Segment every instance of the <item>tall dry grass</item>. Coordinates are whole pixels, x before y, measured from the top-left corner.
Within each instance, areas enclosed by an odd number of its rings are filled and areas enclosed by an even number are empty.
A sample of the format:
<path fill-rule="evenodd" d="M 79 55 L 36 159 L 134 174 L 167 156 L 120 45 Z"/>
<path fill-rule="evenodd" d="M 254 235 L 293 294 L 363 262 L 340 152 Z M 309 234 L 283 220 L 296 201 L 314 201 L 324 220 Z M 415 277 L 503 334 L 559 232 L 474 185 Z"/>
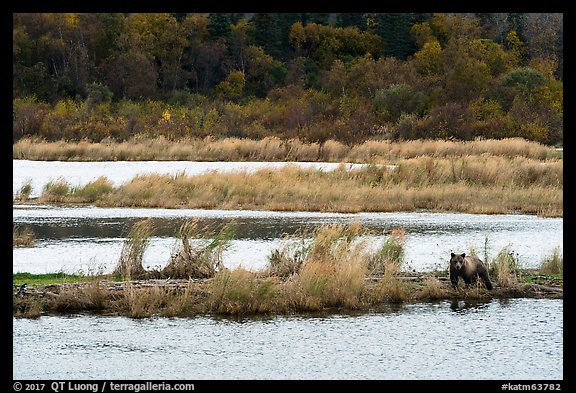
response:
<path fill-rule="evenodd" d="M 280 273 L 285 279 L 285 295 L 289 300 L 291 307 L 301 310 L 317 311 L 327 307 L 340 307 L 350 309 L 360 308 L 370 304 L 377 304 L 385 300 L 400 301 L 405 300 L 405 289 L 398 278 L 403 261 L 403 252 L 405 232 L 399 229 L 394 231 L 375 251 L 367 239 L 369 231 L 358 223 L 352 223 L 348 225 L 324 225 L 309 233 L 305 232 L 297 236 L 281 248 L 282 252 L 274 251 L 270 259 L 267 274 L 271 275 Z M 382 276 L 376 285 L 366 279 L 374 275 Z M 305 240 L 304 235 L 312 237 Z"/>
<path fill-rule="evenodd" d="M 214 237 L 210 238 L 211 233 L 204 228 L 199 229 L 197 220 L 188 220 L 181 225 L 178 232 L 179 246 L 173 251 L 167 264 L 161 271 L 161 276 L 175 278 L 209 278 L 214 276 L 216 272 L 223 268 L 222 257 L 223 252 L 227 247 L 234 234 L 234 228 L 233 224 L 225 225 Z"/>
<path fill-rule="evenodd" d="M 288 306 L 286 297 L 283 293 L 284 289 L 280 282 L 274 277 L 262 277 L 256 273 L 239 267 L 233 270 L 225 269 L 219 271 L 209 283 L 210 293 L 208 308 L 211 312 L 229 314 L 248 314 L 278 312 L 288 312 Z"/>
<path fill-rule="evenodd" d="M 307 143 L 297 139 L 280 139 L 276 137 L 267 137 L 258 140 L 250 139 L 230 138 L 216 139 L 212 137 L 201 139 L 183 139 L 173 142 L 161 136 L 154 138 L 135 136 L 130 140 L 123 142 L 108 140 L 96 143 L 86 141 L 74 142 L 47 142 L 32 138 L 24 138 L 13 144 L 13 159 L 78 161 L 167 160 L 218 161 L 303 161 L 358 162 L 362 163 L 390 161 L 426 156 L 441 158 L 483 155 L 499 156 L 508 158 L 521 157 L 539 160 L 557 159 L 562 157 L 561 153 L 548 146 L 520 138 L 492 139 L 478 139 L 471 141 L 419 140 L 400 141 L 380 140 L 369 140 L 357 145 L 350 146 L 338 141 L 328 140 L 323 143 Z"/>
<path fill-rule="evenodd" d="M 450 294 L 451 290 L 436 277 L 427 277 L 424 281 L 422 287 L 417 291 L 413 293 L 413 298 L 419 300 L 428 300 L 430 301 L 446 299 Z"/>
<path fill-rule="evenodd" d="M 488 264 L 489 268 L 488 269 L 491 278 L 495 278 L 499 286 L 503 288 L 508 288 L 518 283 L 520 279 L 520 272 L 522 268 L 520 261 L 517 255 L 507 246 L 500 250 L 496 257 Z"/>
<path fill-rule="evenodd" d="M 143 257 L 150 240 L 150 237 L 153 231 L 153 223 L 151 219 L 144 219 L 135 223 L 128 234 L 123 246 L 117 265 L 114 270 L 113 274 L 118 277 L 129 280 L 142 277 L 147 273 L 143 266 Z"/>
<path fill-rule="evenodd" d="M 330 225 L 319 227 L 316 231 L 308 252 L 298 274 L 291 276 L 289 280 L 289 292 L 291 301 L 295 307 L 310 310 L 316 310 L 326 307 L 337 307 L 356 308 L 361 304 L 367 270 L 367 260 L 369 256 L 369 250 L 368 243 L 360 237 L 365 231 L 358 222 L 347 225 Z"/>
<path fill-rule="evenodd" d="M 543 258 L 538 269 L 540 273 L 545 274 L 558 274 L 563 275 L 563 256 L 558 246 L 553 250 L 552 254 Z"/>
<path fill-rule="evenodd" d="M 396 169 L 375 165 L 353 170 L 340 169 L 328 172 L 303 169 L 291 166 L 280 169 L 264 169 L 251 173 L 210 173 L 193 176 L 180 175 L 176 176 L 151 174 L 137 177 L 117 187 L 111 192 L 102 194 L 95 203 L 100 206 L 138 206 L 142 207 L 248 209 L 354 212 L 365 211 L 409 211 L 419 209 L 476 213 L 505 213 L 516 212 L 549 216 L 563 216 L 563 170 L 562 161 L 537 162 L 528 158 L 472 157 L 442 158 L 421 157 L 400 161 Z M 45 201 L 59 202 L 66 199 L 61 191 L 41 194 Z"/>
<path fill-rule="evenodd" d="M 403 228 L 394 228 L 390 236 L 385 240 L 377 251 L 368 261 L 368 269 L 372 275 L 393 275 L 399 271 L 400 271 L 404 258 L 404 246 L 407 234 Z"/>
<path fill-rule="evenodd" d="M 36 241 L 36 237 L 32 229 L 28 226 L 24 226 L 22 227 L 17 225 L 13 225 L 13 247 L 33 247 Z"/>

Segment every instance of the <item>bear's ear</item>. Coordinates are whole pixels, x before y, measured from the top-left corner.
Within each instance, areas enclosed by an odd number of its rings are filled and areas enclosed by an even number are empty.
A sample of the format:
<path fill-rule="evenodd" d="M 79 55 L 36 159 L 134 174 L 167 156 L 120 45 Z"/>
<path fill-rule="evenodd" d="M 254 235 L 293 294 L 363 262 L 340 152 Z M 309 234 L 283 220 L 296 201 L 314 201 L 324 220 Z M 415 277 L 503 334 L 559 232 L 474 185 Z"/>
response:
<path fill-rule="evenodd" d="M 461 256 L 463 258 L 465 258 L 466 254 L 464 253 L 462 253 Z"/>
<path fill-rule="evenodd" d="M 451 256 L 453 259 L 455 256 L 455 255 L 452 251 Z"/>

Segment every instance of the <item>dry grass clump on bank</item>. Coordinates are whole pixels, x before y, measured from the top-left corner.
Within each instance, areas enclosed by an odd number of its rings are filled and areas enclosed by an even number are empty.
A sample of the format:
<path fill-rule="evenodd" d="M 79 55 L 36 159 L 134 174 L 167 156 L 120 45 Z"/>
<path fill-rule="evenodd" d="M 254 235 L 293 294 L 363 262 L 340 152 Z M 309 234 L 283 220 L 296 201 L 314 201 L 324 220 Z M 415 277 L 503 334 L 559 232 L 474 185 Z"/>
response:
<path fill-rule="evenodd" d="M 125 279 L 129 279 L 142 277 L 146 272 L 143 266 L 143 257 L 150 240 L 153 229 L 153 224 L 151 219 L 145 219 L 135 223 L 129 233 L 124 243 L 118 263 L 113 274 L 118 277 Z"/>
<path fill-rule="evenodd" d="M 455 211 L 471 213 L 507 213 L 516 212 L 549 216 L 563 216 L 563 165 L 561 159 L 542 162 L 520 157 L 510 159 L 502 157 L 468 156 L 458 158 L 417 157 L 400 161 L 395 169 L 374 165 L 349 170 L 343 167 L 333 171 L 312 170 L 289 166 L 279 169 L 262 169 L 255 172 L 220 173 L 214 172 L 191 176 L 150 174 L 139 176 L 110 190 L 105 180 L 99 180 L 99 185 L 89 184 L 82 188 L 96 191 L 79 192 L 63 181 L 50 183 L 38 200 L 44 202 L 88 202 L 107 207 L 123 206 L 180 208 L 259 209 L 289 211 L 363 212 L 380 211 L 410 211 L 421 209 L 436 211 Z"/>
<path fill-rule="evenodd" d="M 214 276 L 216 272 L 223 268 L 222 255 L 234 233 L 234 224 L 225 225 L 216 235 L 206 228 L 199 229 L 196 221 L 185 221 L 180 227 L 177 234 L 179 243 L 172 252 L 164 269 L 147 271 L 143 266 L 143 257 L 153 232 L 153 223 L 151 219 L 145 219 L 136 222 L 132 227 L 124 243 L 121 254 L 113 275 L 123 279 L 160 278 L 184 279 L 197 278 L 209 278 Z"/>
<path fill-rule="evenodd" d="M 35 235 L 31 228 L 27 226 L 21 227 L 13 224 L 13 247 L 33 247 L 35 243 L 36 239 Z"/>
<path fill-rule="evenodd" d="M 489 271 L 490 277 L 494 277 L 500 287 L 511 287 L 519 282 L 521 266 L 518 258 L 508 247 L 504 247 L 489 264 Z"/>
<path fill-rule="evenodd" d="M 328 140 L 323 143 L 307 143 L 297 139 L 282 139 L 275 137 L 266 137 L 262 139 L 234 138 L 213 139 L 215 138 L 169 140 L 161 136 L 154 138 L 138 136 L 123 142 L 108 140 L 96 143 L 86 141 L 74 142 L 59 141 L 49 142 L 31 138 L 24 138 L 13 144 L 13 157 L 17 159 L 75 161 L 168 160 L 217 161 L 301 161 L 358 162 L 363 163 L 389 161 L 426 156 L 440 158 L 476 155 L 491 155 L 511 158 L 519 156 L 539 160 L 557 159 L 563 155 L 550 147 L 520 138 L 490 139 L 477 139 L 472 141 L 418 140 L 399 141 L 381 140 L 368 140 L 356 145 L 351 146 L 335 140 Z"/>
<path fill-rule="evenodd" d="M 363 300 L 362 296 L 365 289 L 365 278 L 367 274 L 367 261 L 369 257 L 368 243 L 360 237 L 365 231 L 358 222 L 348 225 L 329 225 L 318 228 L 315 233 L 306 256 L 298 273 L 289 277 L 288 284 L 290 301 L 295 308 L 306 310 L 319 310 L 325 307 L 344 307 L 353 309 L 359 307 Z"/>
<path fill-rule="evenodd" d="M 374 252 L 366 237 L 370 233 L 358 223 L 348 225 L 330 225 L 319 227 L 308 241 L 300 234 L 280 248 L 281 252 L 276 251 L 272 253 L 266 274 L 271 275 L 280 273 L 282 277 L 286 277 L 286 294 L 292 307 L 302 310 L 317 311 L 327 307 L 340 307 L 348 309 L 362 308 L 383 301 L 401 301 L 407 297 L 405 288 L 397 277 L 403 262 L 405 230 L 395 229 Z M 366 279 L 373 275 L 380 275 L 382 279 L 375 282 Z"/>
<path fill-rule="evenodd" d="M 539 267 L 539 271 L 544 274 L 563 274 L 563 256 L 558 247 L 556 247 L 553 251 L 552 255 L 543 258 Z"/>
<path fill-rule="evenodd" d="M 422 288 L 414 293 L 414 298 L 421 300 L 428 300 L 433 301 L 437 300 L 446 299 L 450 294 L 451 290 L 436 277 L 428 277 L 424 280 Z"/>
<path fill-rule="evenodd" d="M 32 181 L 29 177 L 24 184 L 20 189 L 16 195 L 14 196 L 14 200 L 18 202 L 26 203 L 30 199 L 30 195 L 32 191 Z"/>
<path fill-rule="evenodd" d="M 385 268 L 383 274 L 374 276 L 368 267 L 369 261 L 387 244 L 402 244 L 404 232 L 397 229 L 374 250 L 363 238 L 367 231 L 355 223 L 348 225 L 326 225 L 314 231 L 300 269 L 286 277 L 271 275 L 271 269 L 255 272 L 238 267 L 232 270 L 225 268 L 219 270 L 209 279 L 162 279 L 121 282 L 111 282 L 103 278 L 83 283 L 42 284 L 43 290 L 30 289 L 24 294 L 13 294 L 13 312 L 16 317 L 36 318 L 45 313 L 58 313 L 93 312 L 124 315 L 134 318 L 145 318 L 155 316 L 192 316 L 200 314 L 247 315 L 262 314 L 287 314 L 305 312 L 364 310 L 377 310 L 390 304 L 419 301 L 490 299 L 496 297 L 541 296 L 546 293 L 562 297 L 561 289 L 512 280 L 507 281 L 501 273 L 507 267 L 509 274 L 518 263 L 510 260 L 511 251 L 506 248 L 500 251 L 495 259 L 501 271 L 493 273 L 494 290 L 488 292 L 481 282 L 464 288 L 452 289 L 446 274 L 412 274 L 401 271 L 402 260 L 395 261 Z M 530 273 L 534 277 L 542 277 L 540 272 Z M 550 259 L 558 259 L 558 253 L 554 252 Z"/>
<path fill-rule="evenodd" d="M 211 312 L 225 314 L 252 314 L 277 312 L 284 313 L 288 312 L 288 305 L 285 294 L 285 289 L 279 280 L 274 277 L 263 277 L 256 273 L 247 270 L 241 267 L 232 270 L 224 269 L 216 273 L 213 279 L 209 282 L 208 286 L 210 295 L 207 301 L 207 309 Z"/>
<path fill-rule="evenodd" d="M 69 182 L 62 178 L 50 181 L 45 185 L 42 194 L 38 197 L 38 202 L 43 203 L 92 203 L 98 200 L 106 197 L 106 195 L 111 193 L 115 190 L 112 183 L 106 176 L 102 176 L 97 179 L 81 187 L 72 187 Z"/>
<path fill-rule="evenodd" d="M 207 239 L 210 234 L 205 228 L 201 234 L 196 221 L 186 221 L 180 227 L 178 233 L 180 244 L 172 253 L 167 265 L 160 271 L 160 277 L 183 278 L 209 278 L 214 276 L 217 272 L 223 268 L 222 259 L 222 253 L 226 248 L 234 233 L 233 225 L 225 225 L 213 238 Z M 204 239 L 198 244 L 193 242 L 193 239 Z"/>

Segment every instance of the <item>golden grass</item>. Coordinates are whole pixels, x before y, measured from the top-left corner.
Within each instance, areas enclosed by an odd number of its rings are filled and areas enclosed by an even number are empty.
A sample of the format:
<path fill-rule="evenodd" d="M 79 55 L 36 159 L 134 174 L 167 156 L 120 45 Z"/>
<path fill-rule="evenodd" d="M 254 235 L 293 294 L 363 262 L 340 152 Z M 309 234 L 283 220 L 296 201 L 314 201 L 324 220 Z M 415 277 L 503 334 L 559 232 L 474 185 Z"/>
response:
<path fill-rule="evenodd" d="M 553 251 L 552 255 L 543 258 L 540 264 L 539 271 L 544 274 L 563 274 L 563 256 L 558 247 L 556 247 Z"/>
<path fill-rule="evenodd" d="M 134 160 L 182 160 L 205 161 L 303 161 L 358 162 L 362 163 L 390 161 L 425 156 L 440 158 L 476 155 L 491 155 L 511 158 L 518 156 L 540 160 L 556 159 L 562 157 L 553 148 L 520 138 L 495 139 L 478 139 L 470 141 L 420 140 L 400 141 L 378 140 L 369 140 L 357 145 L 351 146 L 332 140 L 321 143 L 306 143 L 297 139 L 282 140 L 276 137 L 268 137 L 258 140 L 234 138 L 216 139 L 212 137 L 201 139 L 182 139 L 175 142 L 168 140 L 162 136 L 154 138 L 136 136 L 130 140 L 123 142 L 108 141 L 96 143 L 86 141 L 74 142 L 59 141 L 55 142 L 47 142 L 32 138 L 24 138 L 13 144 L 13 157 L 17 159 L 42 160 L 97 161 Z"/>
<path fill-rule="evenodd" d="M 208 301 L 208 308 L 211 312 L 227 314 L 247 314 L 281 312 L 287 312 L 287 303 L 286 298 L 283 294 L 284 289 L 277 278 L 271 277 L 262 277 L 258 274 L 239 267 L 233 270 L 223 269 L 217 273 L 208 285 L 210 294 Z"/>
<path fill-rule="evenodd" d="M 519 282 L 519 274 L 521 267 L 519 264 L 519 260 L 509 248 L 510 247 L 504 247 L 491 262 L 489 265 L 490 278 L 494 277 L 500 287 L 511 287 Z"/>
<path fill-rule="evenodd" d="M 458 158 L 417 157 L 400 161 L 396 169 L 375 165 L 353 170 L 342 168 L 328 172 L 288 166 L 280 169 L 263 169 L 255 172 L 221 173 L 209 173 L 192 176 L 181 174 L 175 176 L 152 174 L 139 176 L 110 190 L 104 181 L 99 187 L 84 186 L 98 191 L 86 193 L 92 197 L 83 199 L 64 182 L 56 182 L 47 186 L 38 201 L 54 203 L 63 202 L 93 202 L 99 206 L 120 206 L 186 208 L 252 209 L 342 212 L 407 211 L 422 209 L 433 211 L 454 211 L 472 213 L 520 213 L 559 216 L 563 216 L 563 169 L 562 160 L 537 161 L 522 157 L 467 156 Z"/>
<path fill-rule="evenodd" d="M 88 160 L 143 159 L 231 160 L 300 161 L 348 161 L 372 163 L 366 167 L 349 171 L 344 168 L 329 172 L 309 170 L 290 166 L 280 169 L 263 169 L 254 173 L 210 173 L 194 176 L 149 175 L 137 177 L 115 189 L 105 177 L 80 188 L 73 188 L 62 179 L 47 184 L 38 201 L 45 203 L 94 203 L 99 206 L 126 206 L 145 207 L 291 210 L 340 212 L 417 210 L 448 211 L 497 214 L 514 212 L 550 216 L 563 216 L 563 159 L 553 148 L 518 138 L 498 140 L 477 140 L 466 142 L 434 140 L 416 140 L 400 142 L 382 141 L 367 141 L 354 147 L 330 140 L 322 144 L 309 144 L 296 140 L 282 140 L 272 137 L 256 140 L 231 138 L 223 139 L 212 138 L 183 140 L 175 143 L 161 137 L 153 139 L 136 137 L 132 141 L 97 143 L 38 142 L 32 139 L 22 139 L 12 146 L 16 158 Z M 23 190 L 21 199 L 26 200 L 27 190 Z M 388 168 L 389 163 L 396 165 L 395 169 Z"/>
<path fill-rule="evenodd" d="M 427 277 L 424 281 L 424 285 L 420 289 L 414 293 L 414 298 L 420 300 L 438 300 L 445 299 L 450 295 L 450 290 L 436 277 Z"/>
<path fill-rule="evenodd" d="M 153 229 L 153 223 L 151 219 L 145 219 L 135 223 L 131 229 L 123 246 L 119 260 L 113 274 L 124 279 L 138 278 L 143 276 L 146 272 L 143 266 L 143 259 L 144 253 L 148 245 Z"/>
<path fill-rule="evenodd" d="M 167 265 L 160 272 L 162 277 L 181 278 L 208 278 L 213 276 L 223 267 L 222 260 L 222 254 L 233 234 L 233 225 L 224 226 L 211 240 L 207 238 L 212 234 L 206 228 L 199 230 L 196 220 L 188 220 L 181 225 L 178 232 L 178 237 L 180 241 L 180 245 L 173 251 Z M 194 244 L 191 239 L 204 239 L 200 244 Z"/>
<path fill-rule="evenodd" d="M 36 239 L 35 235 L 31 228 L 27 226 L 23 227 L 20 227 L 16 225 L 13 225 L 13 247 L 33 247 L 35 243 Z"/>

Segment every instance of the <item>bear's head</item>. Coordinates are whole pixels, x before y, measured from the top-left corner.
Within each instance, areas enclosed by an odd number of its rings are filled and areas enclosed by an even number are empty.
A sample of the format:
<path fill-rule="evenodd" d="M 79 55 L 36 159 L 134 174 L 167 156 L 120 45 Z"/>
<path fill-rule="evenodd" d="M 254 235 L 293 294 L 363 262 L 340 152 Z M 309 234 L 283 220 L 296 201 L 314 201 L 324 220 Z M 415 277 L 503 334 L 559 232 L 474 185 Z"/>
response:
<path fill-rule="evenodd" d="M 462 267 L 464 263 L 464 259 L 466 255 L 465 253 L 459 254 L 451 253 L 450 267 L 451 269 L 460 270 Z"/>

